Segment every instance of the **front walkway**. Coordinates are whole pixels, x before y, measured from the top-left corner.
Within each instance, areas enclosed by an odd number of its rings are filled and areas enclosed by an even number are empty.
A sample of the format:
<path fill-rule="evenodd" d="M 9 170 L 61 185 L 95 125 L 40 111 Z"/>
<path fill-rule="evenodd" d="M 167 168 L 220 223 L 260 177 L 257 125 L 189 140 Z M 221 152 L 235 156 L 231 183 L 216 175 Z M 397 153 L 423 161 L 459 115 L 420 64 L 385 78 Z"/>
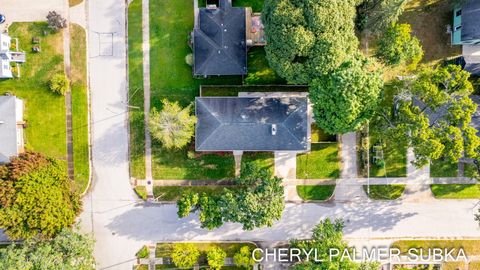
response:
<path fill-rule="evenodd" d="M 296 179 L 296 159 L 297 153 L 295 152 L 275 152 L 274 154 L 274 158 L 275 176 L 285 179 Z"/>

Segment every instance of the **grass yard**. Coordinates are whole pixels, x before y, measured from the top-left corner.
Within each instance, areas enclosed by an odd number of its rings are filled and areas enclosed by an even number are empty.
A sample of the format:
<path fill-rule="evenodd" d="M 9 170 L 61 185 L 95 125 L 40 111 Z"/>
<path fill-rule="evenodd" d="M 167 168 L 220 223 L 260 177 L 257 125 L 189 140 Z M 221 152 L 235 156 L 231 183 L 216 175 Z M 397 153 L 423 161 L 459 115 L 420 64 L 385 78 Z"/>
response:
<path fill-rule="evenodd" d="M 233 0 L 231 4 L 235 7 L 251 7 L 253 12 L 261 12 L 263 8 L 264 0 Z M 206 0 L 198 0 L 198 4 L 200 8 L 205 7 L 206 7 Z"/>
<path fill-rule="evenodd" d="M 338 143 L 315 143 L 311 144 L 311 150 L 309 153 L 297 155 L 297 179 L 334 179 L 339 177 L 340 173 L 339 162 Z"/>
<path fill-rule="evenodd" d="M 370 135 L 370 177 L 405 177 L 407 172 L 407 147 L 399 144 L 392 140 L 384 139 L 383 148 L 383 162 L 379 162 L 377 163 L 373 162 L 373 157 L 375 156 L 374 147 L 379 141 L 374 135 Z"/>
<path fill-rule="evenodd" d="M 144 118 L 143 107 L 144 103 L 143 86 L 143 72 L 142 29 L 142 0 L 135 0 L 128 6 L 128 39 L 129 91 L 129 105 L 139 109 L 130 109 L 129 114 L 130 142 L 130 173 L 132 177 L 139 179 L 145 179 L 145 156 Z"/>
<path fill-rule="evenodd" d="M 320 185 L 316 186 L 302 185 L 297 185 L 296 188 L 298 194 L 303 200 L 310 201 L 314 200 L 315 201 L 324 201 L 330 199 L 333 194 L 335 189 L 335 185 Z"/>
<path fill-rule="evenodd" d="M 430 176 L 433 177 L 457 177 L 458 175 L 458 164 L 456 163 L 452 163 L 448 161 L 438 160 L 434 160 L 431 162 L 430 171 Z"/>
<path fill-rule="evenodd" d="M 201 88 L 201 96 L 238 96 L 239 92 L 308 92 L 308 86 L 292 85 L 270 85 L 258 86 L 260 85 L 252 86 L 243 86 L 239 85 L 225 86 L 203 85 Z"/>
<path fill-rule="evenodd" d="M 33 23 L 12 23 L 9 28 L 9 35 L 14 38 L 19 38 L 20 49 L 27 53 L 27 62 L 21 66 L 21 78 L 16 79 L 0 80 L 0 95 L 8 92 L 13 94 L 24 100 L 25 104 L 24 118 L 27 122 L 28 126 L 25 130 L 25 138 L 26 148 L 32 150 L 37 151 L 64 160 L 66 159 L 66 128 L 65 97 L 49 91 L 48 82 L 53 75 L 57 73 L 63 72 L 63 36 L 61 32 L 44 36 L 43 31 L 47 29 L 47 22 L 35 22 Z M 32 53 L 32 37 L 41 37 L 41 53 Z"/>
<path fill-rule="evenodd" d="M 87 87 L 86 36 L 85 29 L 76 24 L 70 24 L 71 43 L 70 48 L 71 72 L 71 84 L 72 106 L 73 147 L 74 175 L 74 179 L 81 193 L 87 188 L 89 178 L 89 152 L 88 129 L 88 100 Z"/>
<path fill-rule="evenodd" d="M 337 139 L 336 135 L 332 135 L 325 132 L 321 129 L 314 123 L 311 126 L 311 141 L 312 143 L 327 142 L 335 142 L 338 140 Z"/>
<path fill-rule="evenodd" d="M 459 248 L 463 248 L 467 256 L 480 256 L 480 240 L 403 240 L 392 243 L 392 247 L 399 248 L 402 253 L 406 253 L 410 248 L 424 249 L 435 248 L 447 248 L 451 249 L 454 248 L 458 251 Z M 452 254 L 456 254 L 455 252 Z"/>
<path fill-rule="evenodd" d="M 269 66 L 265 51 L 263 47 L 253 47 L 249 49 L 247 61 L 248 65 L 248 73 L 245 79 L 245 84 L 252 85 L 268 84 L 273 85 L 278 84 L 276 85 L 286 84 L 286 81 L 277 75 L 275 71 Z"/>
<path fill-rule="evenodd" d="M 247 162 L 251 162 L 255 164 L 261 168 L 268 169 L 271 173 L 273 176 L 274 172 L 274 154 L 271 152 L 244 152 L 243 156 L 242 157 L 242 163 Z"/>
<path fill-rule="evenodd" d="M 446 25 L 451 24 L 452 16 L 453 16 L 452 11 L 451 1 L 447 0 L 413 0 L 408 2 L 408 3 L 403 14 L 400 18 L 400 23 L 407 23 L 411 24 L 413 33 L 419 39 L 425 54 L 422 63 L 432 64 L 437 63 L 445 59 L 461 55 L 461 46 L 450 46 L 450 36 L 447 32 Z"/>
<path fill-rule="evenodd" d="M 447 184 L 445 185 L 435 184 L 431 185 L 431 189 L 434 196 L 438 199 L 480 199 L 480 184 Z"/>
<path fill-rule="evenodd" d="M 164 201 L 175 201 L 179 199 L 183 194 L 189 192 L 198 193 L 215 194 L 221 192 L 226 187 L 222 186 L 154 186 L 153 193 L 155 198 L 161 197 L 157 200 Z"/>
<path fill-rule="evenodd" d="M 371 199 L 378 200 L 393 200 L 397 199 L 401 197 L 405 189 L 405 185 L 395 184 L 391 185 L 370 185 L 370 192 L 369 196 Z M 364 191 L 368 194 L 367 191 L 368 191 L 368 187 L 369 186 L 365 185 L 363 187 Z"/>

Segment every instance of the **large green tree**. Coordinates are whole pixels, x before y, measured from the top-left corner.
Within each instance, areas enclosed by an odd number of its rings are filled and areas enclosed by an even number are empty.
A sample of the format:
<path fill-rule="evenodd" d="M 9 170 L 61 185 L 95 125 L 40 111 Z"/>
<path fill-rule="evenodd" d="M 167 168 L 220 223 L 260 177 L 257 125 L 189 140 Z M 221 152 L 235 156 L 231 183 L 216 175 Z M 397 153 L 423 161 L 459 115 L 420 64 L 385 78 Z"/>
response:
<path fill-rule="evenodd" d="M 20 269 L 25 270 L 91 270 L 95 269 L 95 261 L 93 255 L 93 240 L 90 236 L 79 234 L 69 229 L 63 229 L 57 236 L 50 240 L 42 240 L 37 238 L 28 240 L 20 244 L 13 244 L 4 249 L 0 249 L 0 269 L 7 270 L 16 270 Z"/>
<path fill-rule="evenodd" d="M 430 68 L 425 68 L 413 79 L 400 82 L 398 89 L 394 94 L 394 109 L 386 107 L 378 111 L 378 117 L 376 117 L 373 131 L 379 135 L 393 138 L 398 142 L 413 148 L 415 155 L 415 165 L 420 166 L 426 165 L 432 160 L 441 158 L 453 162 L 458 162 L 459 158 L 464 157 L 477 158 L 480 144 L 480 139 L 476 136 L 477 130 L 470 125 L 472 115 L 476 110 L 477 106 L 468 96 L 474 91 L 469 79 L 470 74 L 454 64 L 434 69 Z"/>
<path fill-rule="evenodd" d="M 371 33 L 378 34 L 382 33 L 387 28 L 391 25 L 397 23 L 399 16 L 403 13 L 406 3 L 410 0 L 363 0 L 357 8 L 358 15 L 357 18 L 357 25 L 361 31 L 367 31 Z"/>
<path fill-rule="evenodd" d="M 379 73 L 373 70 L 368 61 L 364 60 L 362 56 L 357 57 L 362 60 L 355 59 L 344 63 L 331 73 L 323 75 L 313 81 L 310 88 L 310 99 L 313 103 L 314 115 L 315 120 L 318 126 L 327 132 L 333 134 L 350 132 L 359 129 L 373 114 L 377 106 L 383 82 Z"/>
<path fill-rule="evenodd" d="M 200 252 L 196 246 L 194 244 L 190 243 L 177 243 L 173 245 L 173 248 L 171 256 L 174 263 L 177 267 L 182 268 L 191 268 L 198 263 L 198 260 L 200 256 Z"/>
<path fill-rule="evenodd" d="M 196 117 L 191 114 L 191 105 L 183 108 L 176 102 L 170 102 L 166 99 L 162 101 L 163 103 L 162 111 L 158 111 L 154 108 L 151 112 L 149 120 L 149 124 L 150 132 L 154 138 L 162 143 L 162 146 L 168 149 L 178 149 L 187 145 L 194 135 L 194 126 L 196 122 Z"/>
<path fill-rule="evenodd" d="M 223 267 L 225 263 L 225 259 L 227 256 L 226 252 L 223 249 L 219 247 L 213 247 L 207 251 L 207 261 L 210 268 L 214 270 L 218 270 L 222 268 Z"/>
<path fill-rule="evenodd" d="M 291 83 L 300 84 L 307 84 L 319 75 L 327 73 L 335 69 L 357 50 L 358 42 L 354 30 L 354 19 L 356 15 L 355 0 L 327 0 L 323 1 L 313 0 L 265 0 L 262 16 L 262 20 L 265 26 L 265 33 L 267 42 L 266 55 L 271 67 L 282 77 Z"/>
<path fill-rule="evenodd" d="M 380 37 L 376 54 L 384 62 L 389 65 L 395 65 L 406 64 L 410 69 L 414 69 L 423 57 L 423 51 L 419 40 L 415 37 L 411 35 L 411 26 L 408 24 L 395 24 L 388 27 L 384 33 Z"/>
<path fill-rule="evenodd" d="M 37 236 L 44 237 L 52 237 L 66 227 L 70 227 L 81 210 L 81 200 L 66 172 L 63 162 L 35 153 L 28 152 L 12 159 L 12 163 L 5 165 L 3 177 L 0 181 L 2 187 L 7 187 L 3 192 L 7 196 L 1 201 L 0 214 L 0 226 L 11 239 L 23 239 Z"/>
<path fill-rule="evenodd" d="M 270 171 L 264 168 L 260 168 L 252 163 L 245 163 L 242 167 L 241 177 L 236 180 L 237 187 L 234 191 L 227 188 L 222 192 L 213 195 L 190 193 L 185 193 L 177 203 L 179 217 L 186 217 L 192 212 L 199 212 L 199 218 L 203 228 L 213 229 L 222 226 L 224 222 L 234 222 L 242 224 L 244 230 L 249 230 L 266 226 L 272 226 L 274 222 L 281 218 L 284 208 L 284 191 L 280 178 L 272 177 Z"/>
<path fill-rule="evenodd" d="M 312 238 L 308 240 L 294 240 L 290 243 L 292 247 L 307 250 L 316 250 L 317 257 L 315 261 L 311 259 L 307 261 L 305 258 L 300 262 L 294 265 L 292 269 L 302 270 L 307 269 L 323 270 L 338 269 L 361 270 L 372 269 L 378 269 L 378 264 L 374 263 L 367 264 L 367 263 L 362 264 L 341 258 L 341 256 L 334 256 L 330 260 L 330 249 L 336 249 L 341 251 L 351 249 L 342 238 L 344 225 L 342 221 L 338 219 L 332 222 L 328 217 L 327 219 L 323 220 L 313 229 Z"/>

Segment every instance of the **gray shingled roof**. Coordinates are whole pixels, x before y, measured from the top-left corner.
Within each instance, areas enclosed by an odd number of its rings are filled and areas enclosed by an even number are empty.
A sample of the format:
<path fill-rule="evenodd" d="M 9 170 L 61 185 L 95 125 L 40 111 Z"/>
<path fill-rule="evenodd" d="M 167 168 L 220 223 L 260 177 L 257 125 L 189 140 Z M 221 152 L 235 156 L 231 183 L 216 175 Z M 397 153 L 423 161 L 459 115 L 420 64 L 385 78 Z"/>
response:
<path fill-rule="evenodd" d="M 214 9 L 200 8 L 198 15 L 198 28 L 193 29 L 194 63 L 194 75 L 204 76 L 217 75 L 243 75 L 247 73 L 247 58 L 245 8 L 232 7 L 228 0 L 220 0 L 220 7 Z"/>
<path fill-rule="evenodd" d="M 480 0 L 471 0 L 462 6 L 462 19 L 461 40 L 466 41 L 480 39 Z"/>
<path fill-rule="evenodd" d="M 16 97 L 14 96 L 0 96 L 0 163 L 4 163 L 9 161 L 9 158 L 17 154 L 17 121 L 21 121 L 23 119 L 17 119 L 16 115 L 17 113 L 17 109 L 23 109 L 21 108 L 17 108 Z"/>
<path fill-rule="evenodd" d="M 196 115 L 198 119 L 196 127 L 195 146 L 197 151 L 232 151 L 236 150 L 251 151 L 304 151 L 308 149 L 308 135 L 307 98 L 263 98 L 241 97 L 196 97 Z M 276 125 L 277 131 L 275 135 L 272 134 L 272 124 Z"/>

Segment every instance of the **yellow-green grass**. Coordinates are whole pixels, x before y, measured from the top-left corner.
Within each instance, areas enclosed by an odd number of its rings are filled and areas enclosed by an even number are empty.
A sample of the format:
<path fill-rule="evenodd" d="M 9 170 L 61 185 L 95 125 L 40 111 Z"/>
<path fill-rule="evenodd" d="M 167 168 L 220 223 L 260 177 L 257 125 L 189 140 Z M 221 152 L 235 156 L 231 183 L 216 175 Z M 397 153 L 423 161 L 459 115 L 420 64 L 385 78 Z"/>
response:
<path fill-rule="evenodd" d="M 69 0 L 69 6 L 72 7 L 77 5 L 83 2 L 83 0 Z"/>
<path fill-rule="evenodd" d="M 384 139 L 383 148 L 383 163 L 374 163 L 373 158 L 375 154 L 374 147 L 379 141 L 376 136 L 372 134 L 370 137 L 370 156 L 371 160 L 370 165 L 370 177 L 406 177 L 407 155 L 407 147 L 404 145 L 398 143 L 397 141 L 389 139 Z"/>
<path fill-rule="evenodd" d="M 314 123 L 311 126 L 311 141 L 312 143 L 325 142 L 336 142 L 336 135 L 332 135 L 327 133 L 321 129 Z"/>
<path fill-rule="evenodd" d="M 463 248 L 467 256 L 480 256 L 480 240 L 403 240 L 392 243 L 392 247 L 399 248 L 402 253 L 407 253 L 410 248 L 413 248 L 426 250 L 434 248 L 446 248 L 450 249 L 455 248 L 457 251 L 461 248 Z M 455 251 L 454 254 L 458 254 Z"/>
<path fill-rule="evenodd" d="M 259 167 L 263 169 L 266 169 L 270 171 L 273 176 L 274 172 L 274 154 L 271 152 L 245 152 L 242 156 L 242 163 L 246 163 L 246 162 L 255 164 Z"/>
<path fill-rule="evenodd" d="M 239 251 L 241 247 L 246 246 L 250 247 L 251 251 L 257 247 L 255 244 L 248 242 L 190 242 L 195 245 L 201 253 L 205 253 L 212 248 L 219 247 L 225 251 L 228 257 L 233 257 L 235 253 Z M 156 246 L 155 256 L 158 258 L 171 257 L 171 251 L 172 253 L 174 243 L 158 243 Z"/>
<path fill-rule="evenodd" d="M 375 200 L 393 200 L 397 199 L 401 197 L 405 189 L 405 185 L 397 184 L 393 184 L 391 185 L 370 185 L 370 189 L 368 194 L 368 186 L 366 185 L 363 186 L 364 190 L 368 195 L 371 198 Z"/>
<path fill-rule="evenodd" d="M 87 187 L 89 179 L 89 153 L 88 130 L 88 96 L 87 92 L 86 49 L 86 33 L 84 28 L 76 24 L 70 24 L 70 34 L 71 38 L 70 49 L 71 73 L 72 118 L 73 140 L 74 179 L 80 192 L 83 192 Z"/>
<path fill-rule="evenodd" d="M 223 191 L 226 187 L 222 186 L 154 186 L 153 193 L 155 198 L 160 201 L 177 201 L 183 194 L 188 192 L 197 193 L 204 193 L 208 195 L 215 195 Z M 230 190 L 235 187 L 228 187 Z"/>
<path fill-rule="evenodd" d="M 319 185 L 315 186 L 305 185 L 297 185 L 296 188 L 298 194 L 301 199 L 308 201 L 324 201 L 330 199 L 333 194 L 335 189 L 335 185 Z"/>
<path fill-rule="evenodd" d="M 65 97 L 49 91 L 48 82 L 53 75 L 63 72 L 64 65 L 63 58 L 63 36 L 62 32 L 51 34 L 44 36 L 43 33 L 47 28 L 47 22 L 31 22 L 29 23 L 12 23 L 9 29 L 9 35 L 19 39 L 20 49 L 27 53 L 27 62 L 21 65 L 21 78 L 15 79 L 0 80 L 0 95 L 9 92 L 24 100 L 25 104 L 24 117 L 28 126 L 25 130 L 25 138 L 26 148 L 32 150 L 40 152 L 50 156 L 64 160 L 66 159 L 66 124 Z M 41 37 L 41 53 L 32 53 L 32 37 Z"/>
<path fill-rule="evenodd" d="M 439 160 L 432 160 L 430 167 L 430 176 L 433 177 L 457 177 L 458 175 L 458 163 L 454 163 L 449 161 Z"/>
<path fill-rule="evenodd" d="M 338 178 L 340 173 L 338 151 L 338 143 L 311 143 L 311 151 L 307 153 L 297 155 L 297 170 L 296 175 L 298 179 L 331 179 Z"/>
<path fill-rule="evenodd" d="M 129 112 L 130 144 L 130 173 L 132 177 L 139 179 L 145 179 L 145 158 L 144 115 L 143 108 L 144 104 L 143 81 L 143 65 L 142 36 L 142 0 L 135 0 L 129 4 L 128 13 L 128 49 L 129 81 L 129 105 L 132 106 Z"/>
<path fill-rule="evenodd" d="M 431 189 L 434 196 L 438 199 L 480 199 L 480 184 L 435 184 L 431 185 Z"/>
<path fill-rule="evenodd" d="M 135 270 L 147 270 L 149 269 L 149 265 L 143 264 L 141 265 L 137 265 L 132 268 Z"/>
<path fill-rule="evenodd" d="M 201 96 L 237 96 L 241 92 L 309 92 L 308 86 L 296 85 L 230 85 L 224 86 L 206 85 L 208 86 L 203 85 L 202 88 Z"/>
<path fill-rule="evenodd" d="M 286 81 L 277 75 L 277 73 L 270 67 L 266 58 L 266 53 L 263 47 L 254 47 L 249 49 L 247 61 L 248 65 L 248 73 L 246 77 L 244 82 L 247 84 L 254 85 L 268 84 L 273 85 L 279 85 L 286 84 Z"/>
<path fill-rule="evenodd" d="M 147 194 L 146 187 L 144 186 L 136 186 L 134 189 L 134 190 L 140 199 L 141 198 L 142 200 L 146 200 L 147 198 Z"/>

